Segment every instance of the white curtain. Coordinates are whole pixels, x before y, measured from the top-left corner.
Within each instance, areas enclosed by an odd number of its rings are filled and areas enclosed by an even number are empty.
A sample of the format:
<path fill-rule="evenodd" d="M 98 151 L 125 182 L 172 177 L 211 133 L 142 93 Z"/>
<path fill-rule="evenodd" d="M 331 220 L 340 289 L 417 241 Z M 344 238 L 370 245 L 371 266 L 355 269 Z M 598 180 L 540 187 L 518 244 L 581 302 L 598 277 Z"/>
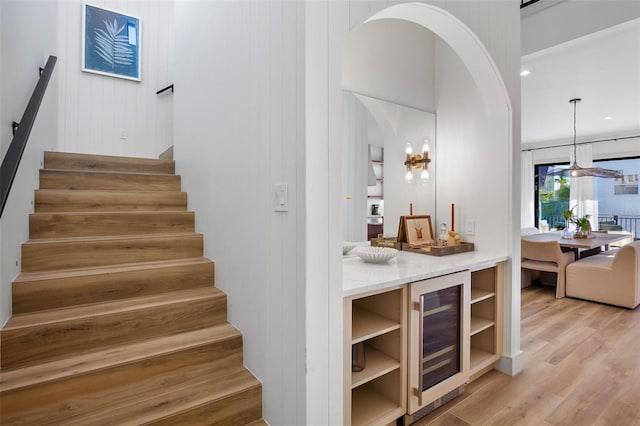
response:
<path fill-rule="evenodd" d="M 534 172 L 533 155 L 531 151 L 523 151 L 521 154 L 521 228 L 535 227 L 534 210 L 534 187 L 535 183 Z"/>
<path fill-rule="evenodd" d="M 573 211 L 575 216 L 582 217 L 589 213 L 592 229 L 596 230 L 598 222 L 598 212 L 597 197 L 595 185 L 595 178 L 591 177 L 572 177 L 570 180 L 570 207 L 575 207 Z M 593 166 L 592 145 L 590 144 L 577 145 L 576 153 L 578 165 L 584 168 L 589 168 Z M 573 165 L 574 159 L 573 146 L 570 149 L 570 161 Z"/>

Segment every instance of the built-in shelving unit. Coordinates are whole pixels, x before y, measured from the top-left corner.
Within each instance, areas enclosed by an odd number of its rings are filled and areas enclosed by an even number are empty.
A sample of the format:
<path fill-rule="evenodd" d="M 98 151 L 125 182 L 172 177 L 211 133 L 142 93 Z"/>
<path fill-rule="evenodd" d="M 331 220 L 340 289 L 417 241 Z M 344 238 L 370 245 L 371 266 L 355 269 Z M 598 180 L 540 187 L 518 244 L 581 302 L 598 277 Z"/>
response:
<path fill-rule="evenodd" d="M 503 275 L 503 264 L 493 266 L 471 272 L 471 295 L 470 300 L 471 308 L 470 341 L 470 382 L 488 371 L 498 359 L 502 350 L 502 313 Z"/>
<path fill-rule="evenodd" d="M 345 346 L 345 425 L 386 425 L 405 414 L 406 403 L 406 286 L 402 287 L 367 296 L 345 299 L 345 342 L 351 343 Z M 352 345 L 364 343 L 366 366 L 361 372 L 351 371 Z"/>

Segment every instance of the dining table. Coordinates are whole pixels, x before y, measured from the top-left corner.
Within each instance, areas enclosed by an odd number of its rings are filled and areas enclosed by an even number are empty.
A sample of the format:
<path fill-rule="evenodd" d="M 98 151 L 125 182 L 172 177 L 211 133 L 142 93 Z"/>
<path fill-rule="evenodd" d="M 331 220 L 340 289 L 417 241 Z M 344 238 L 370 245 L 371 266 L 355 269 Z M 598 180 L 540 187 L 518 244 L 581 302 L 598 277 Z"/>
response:
<path fill-rule="evenodd" d="M 563 238 L 560 231 L 556 232 L 543 232 L 520 237 L 525 240 L 536 241 L 558 241 L 561 248 L 573 251 L 577 259 L 586 257 L 601 252 L 603 247 L 607 250 L 610 244 L 629 238 L 629 234 L 625 233 L 615 233 L 593 232 L 586 238 L 576 238 L 572 236 L 571 238 Z"/>

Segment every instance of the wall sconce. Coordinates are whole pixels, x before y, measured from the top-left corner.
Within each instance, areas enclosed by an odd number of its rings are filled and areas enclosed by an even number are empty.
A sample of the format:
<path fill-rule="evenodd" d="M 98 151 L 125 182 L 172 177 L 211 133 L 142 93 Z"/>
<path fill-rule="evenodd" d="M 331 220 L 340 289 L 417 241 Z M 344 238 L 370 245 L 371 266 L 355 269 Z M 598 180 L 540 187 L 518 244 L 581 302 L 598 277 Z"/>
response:
<path fill-rule="evenodd" d="M 413 154 L 411 143 L 408 143 L 406 149 L 406 160 L 404 164 L 406 167 L 406 173 L 405 178 L 408 184 L 413 181 L 413 172 L 415 168 L 421 170 L 420 177 L 424 183 L 429 178 L 428 165 L 431 161 L 429 157 L 429 149 L 428 140 L 425 138 L 422 150 L 422 154 Z"/>

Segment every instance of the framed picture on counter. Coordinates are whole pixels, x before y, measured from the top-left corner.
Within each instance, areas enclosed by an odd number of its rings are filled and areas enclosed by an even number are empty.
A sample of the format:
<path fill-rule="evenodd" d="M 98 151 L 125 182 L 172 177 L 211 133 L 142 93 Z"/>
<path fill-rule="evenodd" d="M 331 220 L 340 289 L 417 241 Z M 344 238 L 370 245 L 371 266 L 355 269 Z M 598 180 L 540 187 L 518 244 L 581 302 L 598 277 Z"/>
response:
<path fill-rule="evenodd" d="M 404 241 L 410 244 L 421 245 L 431 243 L 434 241 L 433 229 L 430 215 L 420 215 L 416 216 L 407 216 L 401 217 L 400 228 L 400 233 Z"/>

